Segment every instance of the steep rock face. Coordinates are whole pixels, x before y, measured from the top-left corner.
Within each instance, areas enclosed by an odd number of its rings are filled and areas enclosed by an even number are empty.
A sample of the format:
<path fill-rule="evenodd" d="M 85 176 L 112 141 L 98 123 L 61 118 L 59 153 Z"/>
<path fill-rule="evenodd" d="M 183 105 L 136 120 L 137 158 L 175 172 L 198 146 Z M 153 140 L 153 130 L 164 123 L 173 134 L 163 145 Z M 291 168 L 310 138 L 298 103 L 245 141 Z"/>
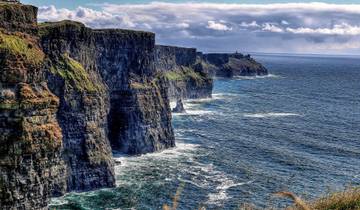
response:
<path fill-rule="evenodd" d="M 38 9 L 35 7 L 30 5 L 14 4 L 10 4 L 2 2 L 0 2 L 0 28 L 6 29 L 7 31 L 12 32 L 23 32 L 27 33 L 32 34 L 36 33 L 37 29 L 37 13 Z"/>
<path fill-rule="evenodd" d="M 185 48 L 169 46 L 156 45 L 156 68 L 161 74 L 165 79 L 168 84 L 168 93 L 171 100 L 175 101 L 182 98 L 185 99 L 206 98 L 211 97 L 212 90 L 213 86 L 213 81 L 205 70 L 204 66 L 204 62 L 201 61 L 197 55 L 196 49 L 192 48 Z"/>
<path fill-rule="evenodd" d="M 66 169 L 61 158 L 62 142 L 62 133 L 56 118 L 59 104 L 59 100 L 48 88 L 43 75 L 43 65 L 45 56 L 39 45 L 34 26 L 36 26 L 36 8 L 31 6 L 7 4 L 0 3 L 0 115 L 0 203 L 1 209 L 45 209 L 52 191 L 64 192 L 66 187 L 64 176 Z"/>
<path fill-rule="evenodd" d="M 113 147 L 129 154 L 138 154 L 152 152 L 162 150 L 174 146 L 175 144 L 173 131 L 171 123 L 171 114 L 167 92 L 166 84 L 162 78 L 157 78 L 154 63 L 155 35 L 151 33 L 145 32 L 122 30 L 94 30 L 97 54 L 97 64 L 101 74 L 109 88 L 110 94 L 109 135 Z"/>
<path fill-rule="evenodd" d="M 217 76 L 223 77 L 244 76 L 248 76 L 267 75 L 268 73 L 267 69 L 248 55 L 245 56 L 239 53 L 230 54 L 212 53 L 210 54 L 206 54 L 202 55 L 203 60 L 210 64 L 210 74 Z"/>
<path fill-rule="evenodd" d="M 167 82 L 164 77 L 159 77 L 155 67 L 155 56 L 154 33 L 119 30 L 92 30 L 81 24 L 69 21 L 54 23 L 42 23 L 39 29 L 36 23 L 36 8 L 19 4 L 8 4 L 0 3 L 0 157 L 0 205 L 2 209 L 46 209 L 49 197 L 61 195 L 68 191 L 82 191 L 114 186 L 114 169 L 109 138 L 114 147 L 130 154 L 153 152 L 175 146 L 168 95 Z"/>
<path fill-rule="evenodd" d="M 53 23 L 45 23 L 40 26 L 40 30 L 42 46 L 47 56 L 47 78 L 50 88 L 60 99 L 60 107 L 57 117 L 62 129 L 64 147 L 63 158 L 67 166 L 68 175 L 67 178 L 68 191 L 82 191 L 91 190 L 104 187 L 110 187 L 114 186 L 114 166 L 110 144 L 108 139 L 107 122 L 107 116 L 109 108 L 109 98 L 107 89 L 98 73 L 95 61 L 96 60 L 95 45 L 92 30 L 79 23 L 67 21 Z"/>

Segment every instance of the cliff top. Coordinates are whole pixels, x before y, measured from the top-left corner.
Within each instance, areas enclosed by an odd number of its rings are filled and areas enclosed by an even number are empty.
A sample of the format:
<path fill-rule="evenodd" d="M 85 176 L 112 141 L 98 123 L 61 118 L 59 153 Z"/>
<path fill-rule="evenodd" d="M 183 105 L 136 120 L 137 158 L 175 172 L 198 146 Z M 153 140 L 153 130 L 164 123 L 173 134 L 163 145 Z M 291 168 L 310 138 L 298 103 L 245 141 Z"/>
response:
<path fill-rule="evenodd" d="M 0 1 L 0 28 L 3 28 L 9 31 L 17 31 L 31 33 L 31 34 L 36 33 L 37 21 L 37 13 L 38 9 L 36 7 L 29 5 L 25 5 L 18 3 L 13 3 L 5 1 Z"/>
<path fill-rule="evenodd" d="M 169 48 L 180 49 L 195 50 L 195 51 L 198 49 L 194 48 L 184 47 L 169 45 L 156 45 L 156 47 L 163 48 Z"/>
<path fill-rule="evenodd" d="M 135 35 L 142 35 L 155 36 L 155 34 L 151 32 L 139 31 L 135 30 L 119 29 L 92 29 L 88 27 L 84 24 L 80 22 L 69 20 L 61 20 L 63 21 L 53 22 L 44 22 L 39 24 L 39 28 L 42 29 L 53 28 L 70 27 L 80 29 L 80 28 L 84 28 L 91 29 L 93 32 L 98 33 L 118 34 L 124 35 L 128 34 Z"/>
<path fill-rule="evenodd" d="M 20 1 L 18 0 L 0 0 L 0 3 L 11 3 L 20 4 Z"/>
<path fill-rule="evenodd" d="M 75 21 L 69 20 L 61 20 L 63 21 L 53 22 L 45 22 L 39 23 L 39 27 L 53 27 L 68 26 L 81 27 L 85 27 L 85 25 L 83 23 Z"/>
<path fill-rule="evenodd" d="M 144 35 L 155 36 L 155 33 L 151 32 L 137 30 L 121 29 L 94 29 L 93 31 L 97 33 L 105 33 L 120 34 L 124 34 L 140 35 Z"/>

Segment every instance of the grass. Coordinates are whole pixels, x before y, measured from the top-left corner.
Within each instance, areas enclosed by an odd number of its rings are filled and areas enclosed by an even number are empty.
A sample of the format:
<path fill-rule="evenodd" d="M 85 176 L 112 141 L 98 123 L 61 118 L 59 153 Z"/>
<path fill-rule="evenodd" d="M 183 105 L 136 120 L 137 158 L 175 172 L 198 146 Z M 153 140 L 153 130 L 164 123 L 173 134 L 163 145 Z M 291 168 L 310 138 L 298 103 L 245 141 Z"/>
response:
<path fill-rule="evenodd" d="M 187 81 L 192 80 L 199 84 L 202 84 L 205 80 L 206 78 L 199 73 L 194 71 L 192 68 L 184 67 L 180 70 L 174 71 L 169 71 L 164 73 L 165 78 L 171 81 Z"/>
<path fill-rule="evenodd" d="M 313 201 L 305 201 L 298 197 L 292 193 L 288 192 L 284 192 L 276 193 L 276 195 L 290 198 L 294 201 L 295 205 L 287 208 L 287 210 L 360 210 L 360 188 L 358 187 L 356 188 L 350 188 L 341 192 L 331 193 L 325 196 L 320 198 Z"/>
<path fill-rule="evenodd" d="M 276 197 L 277 196 L 289 198 L 294 202 L 294 205 L 284 209 L 289 210 L 360 210 L 360 187 L 355 188 L 350 188 L 341 192 L 331 193 L 325 196 L 320 198 L 313 201 L 306 201 L 302 199 L 294 194 L 290 192 L 283 192 L 275 193 Z M 183 190 L 184 186 L 183 184 L 178 188 L 173 200 L 173 206 L 166 205 L 168 204 L 163 205 L 163 210 L 176 210 L 179 204 L 180 195 Z M 243 210 L 251 210 L 260 209 L 250 204 L 244 204 L 238 209 Z M 206 209 L 205 207 L 201 207 L 202 210 Z M 270 209 L 277 209 L 275 208 L 267 208 Z"/>
<path fill-rule="evenodd" d="M 149 84 L 137 82 L 132 82 L 130 85 L 132 89 L 141 90 L 151 89 L 152 86 Z"/>
<path fill-rule="evenodd" d="M 15 110 L 20 108 L 18 107 L 20 107 L 18 103 L 10 102 L 0 102 L 0 110 Z"/>
<path fill-rule="evenodd" d="M 79 22 L 67 20 L 62 20 L 64 21 L 52 22 L 46 22 L 38 23 L 39 29 L 39 36 L 41 37 L 46 36 L 49 34 L 53 34 L 54 32 L 54 30 L 59 31 L 59 30 L 63 31 L 67 29 L 66 28 L 70 26 L 75 27 L 79 30 L 84 27 L 85 27 L 84 24 L 83 24 Z"/>
<path fill-rule="evenodd" d="M 28 62 L 33 64 L 37 64 L 41 63 L 44 59 L 45 56 L 43 52 L 37 45 L 35 41 L 30 38 L 30 36 L 23 34 L 19 33 L 11 34 L 7 34 L 0 31 L 0 50 L 6 50 L 12 54 L 15 55 L 19 55 L 24 57 Z"/>
<path fill-rule="evenodd" d="M 70 86 L 74 88 L 79 91 L 84 92 L 84 91 L 89 92 L 98 92 L 103 90 L 103 88 L 99 85 L 92 81 L 89 74 L 88 73 L 80 63 L 73 59 L 67 54 L 63 54 L 57 63 L 50 68 L 50 72 L 55 75 L 57 75 L 64 79 L 66 85 Z"/>
<path fill-rule="evenodd" d="M 332 193 L 322 198 L 316 200 L 310 203 L 310 209 L 323 210 L 353 210 L 360 209 L 360 188 L 350 188 L 342 192 L 340 192 Z"/>

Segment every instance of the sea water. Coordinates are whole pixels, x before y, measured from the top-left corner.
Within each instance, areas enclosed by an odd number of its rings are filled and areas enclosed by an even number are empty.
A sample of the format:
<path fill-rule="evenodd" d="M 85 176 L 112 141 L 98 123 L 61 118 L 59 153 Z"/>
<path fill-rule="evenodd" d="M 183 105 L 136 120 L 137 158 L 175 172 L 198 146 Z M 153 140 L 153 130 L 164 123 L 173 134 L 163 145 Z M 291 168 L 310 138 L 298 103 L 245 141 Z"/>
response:
<path fill-rule="evenodd" d="M 237 77 L 232 79 L 216 78 L 212 99 L 192 100 L 185 102 L 186 114 L 174 114 L 173 120 L 176 136 L 177 147 L 158 153 L 129 157 L 115 153 L 115 158 L 121 161 L 121 165 L 116 166 L 116 188 L 83 193 L 71 193 L 61 198 L 53 199 L 51 209 L 161 209 L 164 204 L 171 205 L 176 191 L 180 192 L 178 199 L 178 209 L 197 209 L 202 206 L 208 209 L 238 209 L 243 203 L 250 203 L 262 208 L 267 207 L 284 207 L 291 202 L 273 194 L 280 191 L 290 191 L 307 199 L 312 199 L 332 191 L 341 190 L 348 186 L 360 185 L 360 58 L 351 57 L 298 56 L 276 55 L 256 55 L 255 58 L 266 66 L 272 74 L 261 77 Z"/>

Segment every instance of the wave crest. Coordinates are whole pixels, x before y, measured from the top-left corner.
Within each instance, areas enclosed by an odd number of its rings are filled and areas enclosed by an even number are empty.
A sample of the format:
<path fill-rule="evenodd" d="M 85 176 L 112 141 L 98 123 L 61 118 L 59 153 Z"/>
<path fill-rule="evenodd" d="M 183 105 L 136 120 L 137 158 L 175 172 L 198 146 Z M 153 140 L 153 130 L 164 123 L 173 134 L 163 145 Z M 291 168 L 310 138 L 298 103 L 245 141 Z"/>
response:
<path fill-rule="evenodd" d="M 268 113 L 260 113 L 250 114 L 246 114 L 242 115 L 245 117 L 252 118 L 265 118 L 282 117 L 298 116 L 302 116 L 300 114 L 294 113 L 279 113 L 272 112 Z"/>

